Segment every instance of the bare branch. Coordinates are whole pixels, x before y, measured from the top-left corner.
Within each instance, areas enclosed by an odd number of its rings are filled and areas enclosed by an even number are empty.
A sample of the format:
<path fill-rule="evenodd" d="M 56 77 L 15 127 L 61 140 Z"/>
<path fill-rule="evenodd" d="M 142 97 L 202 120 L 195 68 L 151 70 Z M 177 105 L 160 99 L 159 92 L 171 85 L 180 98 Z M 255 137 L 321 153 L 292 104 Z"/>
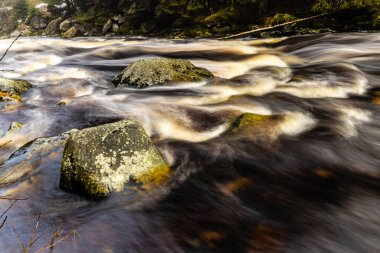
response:
<path fill-rule="evenodd" d="M 0 226 L 0 229 L 3 227 L 8 217 L 7 215 L 2 222 Z"/>
<path fill-rule="evenodd" d="M 326 16 L 331 14 L 335 12 L 334 10 L 333 12 L 325 13 L 309 17 L 305 18 L 303 18 L 287 22 L 279 24 L 273 26 L 265 27 L 257 29 L 244 32 L 219 38 L 217 39 L 222 40 L 223 40 L 235 38 L 240 37 L 247 35 L 253 34 L 254 33 L 266 31 L 271 30 L 288 25 L 310 20 Z"/>
<path fill-rule="evenodd" d="M 0 215 L 0 219 L 9 211 L 18 200 L 14 200 L 12 204 Z"/>
<path fill-rule="evenodd" d="M 8 52 L 16 41 L 22 36 L 22 33 L 20 33 L 13 41 L 7 49 L 0 59 L 0 62 L 4 59 Z"/>

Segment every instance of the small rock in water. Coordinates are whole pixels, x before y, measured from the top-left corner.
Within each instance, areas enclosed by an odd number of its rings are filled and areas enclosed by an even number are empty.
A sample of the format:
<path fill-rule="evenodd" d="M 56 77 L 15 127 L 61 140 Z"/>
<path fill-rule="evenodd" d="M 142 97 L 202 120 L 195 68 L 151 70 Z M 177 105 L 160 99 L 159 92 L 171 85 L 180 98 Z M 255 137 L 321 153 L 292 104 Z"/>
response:
<path fill-rule="evenodd" d="M 21 94 L 25 92 L 33 86 L 27 81 L 23 80 L 14 80 L 10 79 L 0 78 L 0 102 L 20 102 L 22 98 Z"/>
<path fill-rule="evenodd" d="M 3 133 L 0 133 L 0 138 L 6 137 L 8 135 L 16 133 L 24 124 L 17 122 L 12 122 L 7 132 Z"/>
<path fill-rule="evenodd" d="M 243 113 L 229 124 L 226 131 L 221 135 L 226 136 L 233 136 L 237 134 L 244 137 L 252 139 L 267 141 L 273 140 L 279 133 L 279 125 L 286 120 L 286 115 L 264 115 L 248 113 Z"/>
<path fill-rule="evenodd" d="M 61 170 L 60 188 L 64 190 L 77 193 L 93 199 L 103 198 L 116 191 L 122 191 L 129 182 L 139 184 L 148 187 L 162 183 L 167 179 L 169 169 L 163 160 L 160 154 L 140 124 L 134 121 L 128 120 L 124 120 L 115 123 L 89 128 L 72 133 L 66 144 Z"/>
<path fill-rule="evenodd" d="M 209 71 L 207 69 L 194 66 L 190 61 L 177 59 L 157 58 L 153 58 L 147 59 L 140 60 L 130 65 L 118 75 L 113 81 L 115 86 L 120 86 L 124 85 L 139 88 L 143 88 L 156 85 L 161 85 L 173 83 L 201 81 L 207 80 L 213 78 L 213 74 Z"/>
<path fill-rule="evenodd" d="M 23 123 L 17 122 L 13 122 L 10 126 L 8 130 L 8 133 L 13 133 L 19 130 L 23 125 Z"/>

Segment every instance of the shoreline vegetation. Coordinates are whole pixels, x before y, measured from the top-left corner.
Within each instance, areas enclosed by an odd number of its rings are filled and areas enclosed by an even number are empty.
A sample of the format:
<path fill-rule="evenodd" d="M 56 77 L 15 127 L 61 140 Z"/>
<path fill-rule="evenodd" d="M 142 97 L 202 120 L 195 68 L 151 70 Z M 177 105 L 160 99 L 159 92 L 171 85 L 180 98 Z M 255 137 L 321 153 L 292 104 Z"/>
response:
<path fill-rule="evenodd" d="M 84 36 L 134 36 L 176 38 L 223 38 L 228 39 L 232 35 L 253 36 L 257 38 L 265 38 L 331 32 L 373 31 L 380 30 L 380 1 L 374 0 L 337 0 L 329 1 L 323 0 L 285 1 L 263 0 L 240 0 L 218 1 L 196 0 L 191 1 L 185 0 L 168 1 L 164 0 L 113 0 L 99 1 L 77 0 L 6 0 L 0 4 L 0 37 L 16 36 L 21 33 L 25 36 L 47 36 L 69 38 Z"/>

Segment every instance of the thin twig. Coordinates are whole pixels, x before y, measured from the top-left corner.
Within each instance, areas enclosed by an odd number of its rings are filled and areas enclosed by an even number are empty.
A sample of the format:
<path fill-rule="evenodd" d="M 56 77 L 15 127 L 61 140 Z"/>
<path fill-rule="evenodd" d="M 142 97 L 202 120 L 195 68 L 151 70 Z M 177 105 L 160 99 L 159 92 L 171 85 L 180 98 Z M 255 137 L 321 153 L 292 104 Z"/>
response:
<path fill-rule="evenodd" d="M 10 49 L 13 45 L 22 35 L 22 33 L 20 33 L 13 41 L 7 49 L 3 55 L 0 59 L 0 62 L 4 59 Z"/>
<path fill-rule="evenodd" d="M 2 222 L 0 226 L 0 229 L 3 227 L 8 217 L 7 215 Z"/>
<path fill-rule="evenodd" d="M 35 242 L 36 242 L 35 239 L 38 229 L 41 216 L 41 214 L 38 214 L 36 221 L 36 224 L 32 231 L 32 234 L 29 241 L 28 245 L 26 249 L 26 253 L 28 253 Z"/>
<path fill-rule="evenodd" d="M 219 38 L 217 39 L 221 40 L 230 39 L 239 37 L 252 34 L 254 33 L 266 31 L 274 29 L 288 25 L 293 24 L 304 21 L 306 21 L 318 18 L 329 15 L 337 11 L 331 11 L 333 12 L 325 13 L 321 14 L 305 18 L 303 18 L 287 22 L 279 24 L 273 26 L 265 27 L 248 31 Z"/>
<path fill-rule="evenodd" d="M 48 245 L 35 252 L 36 253 L 41 253 L 48 249 L 52 248 L 56 245 L 68 238 L 70 236 L 75 234 L 75 230 L 71 231 L 70 233 L 63 237 L 59 240 L 53 243 L 54 244 L 48 243 L 51 245 Z"/>
<path fill-rule="evenodd" d="M 13 230 L 15 234 L 16 234 L 20 249 L 21 249 L 22 253 L 25 253 L 25 249 L 23 245 L 22 241 L 19 234 L 13 226 Z"/>
<path fill-rule="evenodd" d="M 0 219 L 9 211 L 18 200 L 14 200 L 12 204 L 0 215 Z"/>

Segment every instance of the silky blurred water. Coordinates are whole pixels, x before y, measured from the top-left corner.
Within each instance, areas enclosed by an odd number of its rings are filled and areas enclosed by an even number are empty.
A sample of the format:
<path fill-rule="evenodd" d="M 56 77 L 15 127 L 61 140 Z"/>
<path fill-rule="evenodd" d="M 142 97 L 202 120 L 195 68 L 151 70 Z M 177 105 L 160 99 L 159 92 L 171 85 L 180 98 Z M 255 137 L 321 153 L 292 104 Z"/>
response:
<path fill-rule="evenodd" d="M 28 199 L 18 201 L 7 213 L 8 218 L 0 233 L 0 252 L 22 252 L 21 246 L 29 243 L 38 219 L 37 239 L 30 252 L 36 252 L 45 245 L 56 243 L 51 252 L 380 252 L 380 120 L 379 116 L 380 86 L 380 34 L 349 33 L 294 37 L 285 39 L 228 41 L 205 40 L 127 40 L 120 38 L 81 38 L 70 40 L 47 38 L 20 38 L 0 65 L 0 77 L 26 79 L 34 86 L 24 95 L 23 103 L 0 103 L 0 132 L 5 132 L 13 121 L 25 124 L 17 133 L 0 139 L 0 161 L 0 174 L 9 183 L 0 185 L 0 195 Z M 65 141 L 56 139 L 32 151 L 9 158 L 18 148 L 39 137 L 56 136 L 72 129 L 80 129 L 116 121 L 126 118 L 139 121 L 154 141 L 171 169 L 171 181 L 169 185 L 136 195 L 126 190 L 100 202 L 91 202 L 59 189 L 60 163 Z M 216 78 L 210 82 L 186 83 L 141 89 L 114 87 L 111 81 L 123 68 L 136 60 L 151 57 L 164 57 L 188 59 L 194 64 L 211 70 Z M 244 132 L 230 136 L 222 135 L 232 120 L 244 112 L 267 115 L 284 115 L 285 120 L 276 122 L 257 132 Z M 0 40 L 0 52 L 8 47 L 12 40 Z M 4 210 L 13 202 L 0 199 L 0 210 Z M 56 238 L 51 239 L 55 231 L 60 231 Z M 57 105 L 63 100 L 65 107 Z"/>

